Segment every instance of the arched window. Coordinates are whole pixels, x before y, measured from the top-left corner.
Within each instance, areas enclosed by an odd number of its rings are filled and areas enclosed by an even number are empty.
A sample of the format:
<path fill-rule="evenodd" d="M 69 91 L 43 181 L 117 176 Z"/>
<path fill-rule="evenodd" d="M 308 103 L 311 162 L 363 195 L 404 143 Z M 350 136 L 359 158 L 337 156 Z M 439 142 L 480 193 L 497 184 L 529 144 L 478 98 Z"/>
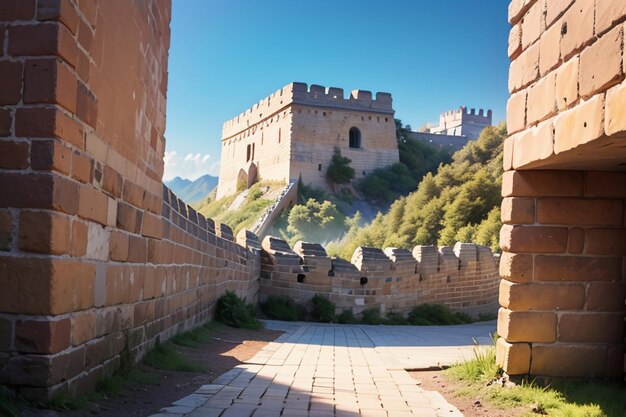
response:
<path fill-rule="evenodd" d="M 349 131 L 349 147 L 352 148 L 361 148 L 361 133 L 359 129 L 355 127 L 351 127 Z"/>

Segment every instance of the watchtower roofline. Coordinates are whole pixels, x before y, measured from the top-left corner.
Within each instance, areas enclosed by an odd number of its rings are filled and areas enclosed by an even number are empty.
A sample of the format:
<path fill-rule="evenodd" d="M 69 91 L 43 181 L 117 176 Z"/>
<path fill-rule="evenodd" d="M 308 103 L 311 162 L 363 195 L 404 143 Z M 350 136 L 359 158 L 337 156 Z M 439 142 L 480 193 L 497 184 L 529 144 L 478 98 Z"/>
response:
<path fill-rule="evenodd" d="M 477 113 L 475 108 L 468 109 L 467 107 L 462 106 L 457 109 L 440 114 L 440 127 L 456 122 L 485 124 L 490 126 L 492 122 L 492 110 L 490 109 L 486 110 L 480 109 Z"/>
<path fill-rule="evenodd" d="M 312 84 L 308 87 L 306 83 L 292 82 L 269 96 L 263 99 L 242 113 L 224 123 L 222 136 L 223 140 L 231 137 L 278 113 L 287 107 L 294 104 L 317 107 L 367 112 L 390 115 L 394 114 L 392 98 L 391 93 L 377 92 L 373 98 L 372 92 L 364 90 L 352 90 L 347 99 L 345 98 L 343 88 L 327 87 Z"/>

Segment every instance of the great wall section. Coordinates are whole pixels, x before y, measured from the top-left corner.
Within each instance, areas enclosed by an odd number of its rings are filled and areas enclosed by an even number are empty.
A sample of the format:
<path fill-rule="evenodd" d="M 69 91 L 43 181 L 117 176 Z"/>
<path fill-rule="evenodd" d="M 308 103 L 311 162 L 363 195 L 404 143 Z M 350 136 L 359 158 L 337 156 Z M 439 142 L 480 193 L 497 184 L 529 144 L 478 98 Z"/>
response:
<path fill-rule="evenodd" d="M 0 7 L 0 330 L 0 382 L 18 389 L 25 398 L 44 399 L 64 392 L 81 393 L 93 387 L 99 378 L 115 371 L 128 353 L 138 358 L 157 342 L 209 320 L 217 297 L 228 289 L 251 301 L 277 291 L 303 300 L 315 293 L 326 293 L 338 306 L 403 311 L 415 300 L 447 303 L 455 309 L 485 309 L 495 301 L 499 279 L 494 258 L 482 247 L 460 244 L 453 248 L 416 247 L 413 251 L 359 248 L 350 262 L 330 259 L 320 245 L 300 243 L 293 248 L 272 237 L 260 242 L 255 234 L 244 231 L 234 238 L 230 228 L 202 217 L 162 185 L 170 9 L 169 1 L 139 1 L 5 0 Z M 511 96 L 508 113 L 511 136 L 505 143 L 502 244 L 498 360 L 511 375 L 621 376 L 624 364 L 624 303 L 626 175 L 617 166 L 626 159 L 622 141 L 626 127 L 623 46 L 626 6 L 620 1 L 573 1 L 514 0 L 511 4 Z"/>

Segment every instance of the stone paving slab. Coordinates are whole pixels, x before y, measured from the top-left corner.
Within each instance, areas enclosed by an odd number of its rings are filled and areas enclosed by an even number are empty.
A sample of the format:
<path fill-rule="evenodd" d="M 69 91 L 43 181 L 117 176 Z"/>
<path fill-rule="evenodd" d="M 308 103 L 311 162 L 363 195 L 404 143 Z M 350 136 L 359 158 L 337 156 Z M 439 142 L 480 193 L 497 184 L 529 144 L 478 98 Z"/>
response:
<path fill-rule="evenodd" d="M 267 345 L 252 358 L 220 376 L 212 384 L 202 386 L 194 393 L 175 402 L 151 417 L 179 416 L 200 417 L 352 417 L 362 416 L 385 417 L 462 417 L 461 413 L 438 393 L 423 390 L 405 370 L 449 365 L 472 356 L 477 343 L 486 345 L 491 343 L 490 333 L 495 332 L 495 322 L 458 326 L 434 326 L 430 327 L 342 325 L 264 321 L 268 329 L 285 331 L 280 337 Z"/>

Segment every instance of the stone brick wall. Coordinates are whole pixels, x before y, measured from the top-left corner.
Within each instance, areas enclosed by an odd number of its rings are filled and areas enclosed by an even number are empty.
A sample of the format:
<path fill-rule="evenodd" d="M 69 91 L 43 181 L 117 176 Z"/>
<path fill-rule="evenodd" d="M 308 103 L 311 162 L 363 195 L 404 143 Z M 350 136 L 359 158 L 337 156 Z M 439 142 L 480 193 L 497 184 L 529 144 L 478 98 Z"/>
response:
<path fill-rule="evenodd" d="M 162 186 L 170 1 L 26 0 L 4 0 L 0 7 L 0 206 L 0 383 L 17 387 L 26 398 L 49 398 L 62 392 L 80 393 L 93 387 L 99 377 L 112 373 L 126 356 L 138 358 L 156 342 L 209 319 L 215 299 L 228 288 L 255 301 L 260 267 L 258 239 L 241 237 L 242 246 L 234 242 L 231 229 L 201 217 Z"/>
<path fill-rule="evenodd" d="M 220 178 L 217 193 L 218 198 L 235 192 L 239 181 L 256 179 L 285 181 L 302 177 L 304 182 L 330 191 L 325 175 L 335 146 L 339 147 L 344 155 L 351 159 L 358 179 L 376 169 L 399 162 L 391 95 L 387 93 L 377 93 L 373 98 L 371 91 L 353 90 L 348 98 L 344 98 L 344 89 L 297 83 L 291 83 L 263 100 L 233 119 L 226 122 L 223 127 Z M 356 127 L 361 131 L 362 145 L 359 149 L 349 147 L 349 132 L 351 127 Z"/>
<path fill-rule="evenodd" d="M 481 312 L 494 312 L 497 308 L 497 301 L 499 277 L 497 261 L 489 248 L 477 245 L 456 243 L 455 247 L 416 246 L 412 251 L 393 248 L 383 250 L 374 248 L 357 248 L 350 262 L 340 259 L 331 259 L 320 244 L 298 242 L 292 250 L 286 242 L 268 235 L 262 242 L 263 251 L 260 286 L 260 300 L 264 301 L 269 295 L 288 295 L 300 303 L 308 302 L 315 294 L 325 295 L 336 305 L 337 313 L 350 308 L 356 315 L 366 309 L 375 308 L 384 313 L 389 311 L 407 313 L 416 305 L 423 303 L 442 303 L 456 311 L 464 311 L 475 315 Z"/>
<path fill-rule="evenodd" d="M 626 151 L 622 142 L 626 129 L 624 66 L 624 22 L 626 18 L 626 3 L 620 0 L 513 0 L 509 8 L 509 19 L 512 25 L 509 41 L 510 69 L 507 120 L 510 137 L 505 141 L 502 217 L 501 245 L 502 249 L 500 299 L 498 361 L 510 375 L 526 374 L 556 376 L 621 376 L 624 369 L 624 340 L 626 228 L 626 175 L 623 171 Z"/>

